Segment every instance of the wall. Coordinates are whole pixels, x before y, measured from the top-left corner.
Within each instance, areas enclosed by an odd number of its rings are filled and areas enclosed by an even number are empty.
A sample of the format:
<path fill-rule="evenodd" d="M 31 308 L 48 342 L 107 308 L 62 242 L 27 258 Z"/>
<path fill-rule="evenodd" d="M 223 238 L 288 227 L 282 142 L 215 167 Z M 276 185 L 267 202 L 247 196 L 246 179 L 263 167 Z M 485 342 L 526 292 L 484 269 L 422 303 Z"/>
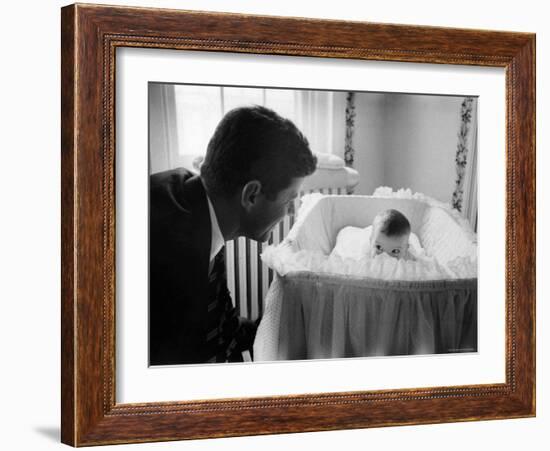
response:
<path fill-rule="evenodd" d="M 445 202 L 450 202 L 454 188 L 457 135 L 460 124 L 460 106 L 463 99 L 458 97 L 410 95 L 398 94 L 359 93 L 356 97 L 356 132 L 354 138 L 356 153 L 356 161 L 355 168 L 361 173 L 361 180 L 355 193 L 370 195 L 376 187 L 383 185 L 397 188 L 409 188 L 414 192 L 420 192 Z"/>
<path fill-rule="evenodd" d="M 0 32 L 4 65 L 0 76 L 4 87 L 1 115 L 3 175 L 0 179 L 2 198 L 2 220 L 0 224 L 0 272 L 2 276 L 0 295 L 3 306 L 0 331 L 2 347 L 2 382 L 0 390 L 3 411 L 2 448 L 9 450 L 68 450 L 59 443 L 60 291 L 60 181 L 60 151 L 59 8 L 69 1 L 6 2 L 3 9 L 6 19 Z M 544 81 L 550 79 L 550 36 L 547 7 L 544 2 L 525 0 L 521 2 L 498 1 L 482 2 L 470 0 L 444 5 L 437 1 L 414 2 L 405 1 L 364 3 L 351 0 L 307 2 L 284 0 L 277 2 L 259 2 L 255 0 L 169 0 L 116 0 L 111 3 L 142 6 L 233 11 L 233 12 L 342 19 L 537 32 L 537 75 L 538 193 L 537 228 L 544 232 L 538 234 L 538 283 L 537 418 L 525 419 L 310 433 L 106 447 L 100 450 L 209 450 L 363 450 L 367 449 L 460 451 L 479 449 L 506 451 L 525 449 L 536 451 L 548 449 L 547 433 L 550 426 L 549 352 L 550 340 L 550 297 L 549 264 L 546 256 L 550 250 L 550 235 L 543 231 L 550 229 L 550 178 L 544 175 L 550 165 L 550 134 L 549 127 L 550 85 Z"/>
<path fill-rule="evenodd" d="M 391 95 L 386 98 L 386 117 L 385 150 L 387 154 L 384 170 L 386 183 L 390 186 L 411 188 L 412 192 L 421 192 L 445 202 L 450 202 L 456 177 L 455 168 L 455 157 L 457 142 L 457 135 L 460 125 L 460 106 L 463 99 L 454 97 L 395 95 Z"/>
<path fill-rule="evenodd" d="M 354 192 L 357 194 L 363 194 L 368 195 L 372 194 L 375 188 L 385 184 L 384 160 L 385 138 L 385 95 L 373 93 L 357 93 L 355 101 L 356 113 L 355 130 L 353 140 L 355 151 L 355 157 L 354 168 L 360 173 L 360 181 Z"/>

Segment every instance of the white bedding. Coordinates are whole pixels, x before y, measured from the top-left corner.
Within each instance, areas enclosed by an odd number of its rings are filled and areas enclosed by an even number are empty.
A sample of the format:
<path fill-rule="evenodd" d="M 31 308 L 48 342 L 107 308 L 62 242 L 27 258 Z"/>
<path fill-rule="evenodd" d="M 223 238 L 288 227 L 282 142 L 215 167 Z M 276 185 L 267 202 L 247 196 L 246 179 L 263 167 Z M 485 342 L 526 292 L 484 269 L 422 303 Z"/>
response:
<path fill-rule="evenodd" d="M 477 278 L 477 247 L 476 236 L 467 222 L 448 206 L 418 193 L 413 195 L 410 191 L 393 192 L 380 188 L 373 196 L 325 196 L 317 194 L 305 196 L 296 222 L 285 240 L 277 246 L 269 246 L 262 255 L 264 262 L 282 276 L 297 271 L 331 274 L 336 274 L 350 278 L 368 278 L 386 280 L 419 280 L 469 279 Z M 395 208 L 404 213 L 411 223 L 412 231 L 417 237 L 412 239 L 415 260 L 395 259 L 383 253 L 372 258 L 364 251 L 365 235 L 351 229 L 349 240 L 345 246 L 354 249 L 342 249 L 337 252 L 332 252 L 337 242 L 337 232 L 348 226 L 363 229 L 370 224 L 378 212 L 389 208 Z"/>
<path fill-rule="evenodd" d="M 338 232 L 335 246 L 331 253 L 331 256 L 338 256 L 343 259 L 348 258 L 359 260 L 371 254 L 371 243 L 372 225 L 365 228 L 346 226 Z M 424 257 L 426 253 L 422 246 L 418 237 L 415 233 L 411 232 L 409 239 L 409 246 L 408 253 L 410 257 L 415 260 Z"/>

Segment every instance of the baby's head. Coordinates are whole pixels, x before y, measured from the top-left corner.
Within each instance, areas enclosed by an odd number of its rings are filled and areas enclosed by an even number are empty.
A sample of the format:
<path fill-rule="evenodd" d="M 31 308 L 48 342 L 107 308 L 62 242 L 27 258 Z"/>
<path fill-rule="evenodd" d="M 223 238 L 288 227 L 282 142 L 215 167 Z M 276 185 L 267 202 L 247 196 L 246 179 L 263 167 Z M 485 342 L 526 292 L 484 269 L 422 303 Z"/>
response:
<path fill-rule="evenodd" d="M 394 258 L 404 258 L 407 253 L 409 245 L 409 238 L 411 231 L 411 227 L 407 218 L 399 211 L 393 209 L 389 209 L 377 214 L 373 222 L 373 228 L 371 236 L 371 251 L 373 256 L 378 255 L 384 252 Z"/>

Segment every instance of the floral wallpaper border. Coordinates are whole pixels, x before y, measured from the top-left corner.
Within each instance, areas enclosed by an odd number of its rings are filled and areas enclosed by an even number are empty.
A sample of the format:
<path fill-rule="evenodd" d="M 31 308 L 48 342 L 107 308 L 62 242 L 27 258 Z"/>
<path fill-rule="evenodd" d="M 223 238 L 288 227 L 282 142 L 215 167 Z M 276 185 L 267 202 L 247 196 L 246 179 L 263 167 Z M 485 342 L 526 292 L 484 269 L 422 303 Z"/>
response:
<path fill-rule="evenodd" d="M 355 150 L 353 146 L 353 138 L 355 126 L 355 92 L 348 92 L 346 98 L 345 121 L 346 126 L 345 129 L 345 140 L 344 159 L 346 166 L 353 167 L 354 164 Z"/>
<path fill-rule="evenodd" d="M 452 207 L 462 213 L 462 208 L 464 191 L 463 187 L 466 170 L 468 150 L 467 141 L 470 130 L 470 125 L 472 120 L 473 98 L 468 97 L 462 102 L 460 111 L 461 123 L 458 138 L 457 149 L 455 157 L 457 177 L 455 181 L 455 189 L 452 195 Z"/>

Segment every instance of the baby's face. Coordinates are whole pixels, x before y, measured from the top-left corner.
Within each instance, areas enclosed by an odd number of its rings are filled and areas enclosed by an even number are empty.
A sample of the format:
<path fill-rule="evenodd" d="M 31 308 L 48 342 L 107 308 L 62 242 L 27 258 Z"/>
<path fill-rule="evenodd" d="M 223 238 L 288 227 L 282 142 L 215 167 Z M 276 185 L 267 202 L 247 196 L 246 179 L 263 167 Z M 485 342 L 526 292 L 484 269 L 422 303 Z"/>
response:
<path fill-rule="evenodd" d="M 385 253 L 394 258 L 401 258 L 405 257 L 409 244 L 409 233 L 397 236 L 388 236 L 376 228 L 373 232 L 371 243 L 371 250 L 373 256 Z"/>

